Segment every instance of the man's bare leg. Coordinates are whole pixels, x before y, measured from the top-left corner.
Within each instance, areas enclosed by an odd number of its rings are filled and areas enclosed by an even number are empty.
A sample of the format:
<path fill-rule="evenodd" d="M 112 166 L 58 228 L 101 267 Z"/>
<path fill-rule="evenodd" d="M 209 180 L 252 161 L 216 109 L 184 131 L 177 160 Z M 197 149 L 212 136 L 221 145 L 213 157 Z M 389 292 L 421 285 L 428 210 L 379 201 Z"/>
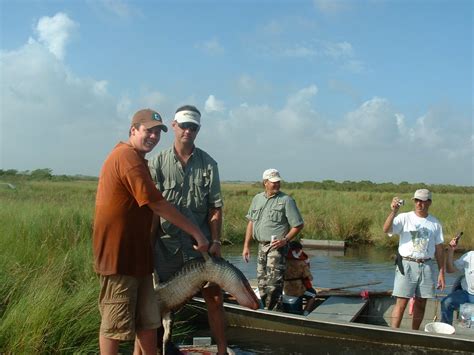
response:
<path fill-rule="evenodd" d="M 391 327 L 394 328 L 399 328 L 407 305 L 409 300 L 409 298 L 405 298 L 397 297 L 396 302 L 392 311 L 392 315 Z"/>
<path fill-rule="evenodd" d="M 152 354 L 156 355 L 157 351 L 157 336 L 156 329 L 148 329 L 146 330 L 142 330 L 137 332 L 135 344 L 134 354 L 150 355 Z"/>
<path fill-rule="evenodd" d="M 208 320 L 211 331 L 215 339 L 217 346 L 218 350 L 218 354 L 225 354 L 227 351 L 227 342 L 225 334 L 225 322 L 224 313 L 222 292 L 219 286 L 215 285 L 210 286 L 205 288 L 201 291 L 206 302 L 207 307 L 208 311 Z"/>
<path fill-rule="evenodd" d="M 108 338 L 100 334 L 99 336 L 99 340 L 100 352 L 102 355 L 110 355 L 114 354 L 114 355 L 118 353 L 119 344 L 119 340 Z"/>
<path fill-rule="evenodd" d="M 419 329 L 424 317 L 426 304 L 427 299 L 421 298 L 416 297 L 414 303 L 413 316 L 412 325 L 412 329 L 416 330 L 420 330 Z"/>

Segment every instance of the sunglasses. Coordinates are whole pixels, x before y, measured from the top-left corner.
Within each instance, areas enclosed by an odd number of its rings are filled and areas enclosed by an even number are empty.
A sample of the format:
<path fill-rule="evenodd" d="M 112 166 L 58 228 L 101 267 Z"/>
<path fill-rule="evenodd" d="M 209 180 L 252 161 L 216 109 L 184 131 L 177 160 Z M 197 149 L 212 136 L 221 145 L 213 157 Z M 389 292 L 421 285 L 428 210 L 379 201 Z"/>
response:
<path fill-rule="evenodd" d="M 187 130 L 188 128 L 191 132 L 195 132 L 199 130 L 199 126 L 197 124 L 190 122 L 185 122 L 181 123 L 178 123 L 179 128 L 183 130 Z"/>

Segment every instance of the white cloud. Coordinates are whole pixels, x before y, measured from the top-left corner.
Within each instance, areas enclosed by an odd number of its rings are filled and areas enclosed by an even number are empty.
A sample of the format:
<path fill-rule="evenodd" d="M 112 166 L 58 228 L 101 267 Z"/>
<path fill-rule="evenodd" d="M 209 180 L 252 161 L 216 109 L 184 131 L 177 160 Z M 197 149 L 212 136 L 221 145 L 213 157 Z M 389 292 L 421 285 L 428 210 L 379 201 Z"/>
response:
<path fill-rule="evenodd" d="M 257 85 L 255 79 L 248 75 L 244 74 L 239 77 L 237 83 L 239 89 L 244 92 L 249 92 L 251 93 L 255 91 Z"/>
<path fill-rule="evenodd" d="M 262 32 L 267 35 L 273 36 L 282 34 L 284 31 L 284 27 L 281 21 L 271 20 L 270 21 L 262 26 Z"/>
<path fill-rule="evenodd" d="M 222 54 L 224 51 L 224 49 L 217 38 L 214 38 L 207 40 L 196 44 L 195 47 L 204 51 L 212 55 Z"/>
<path fill-rule="evenodd" d="M 362 61 L 358 60 L 347 60 L 342 64 L 342 68 L 350 72 L 355 73 L 361 73 L 367 70 L 366 66 Z"/>
<path fill-rule="evenodd" d="M 104 7 L 114 14 L 120 17 L 125 18 L 132 16 L 136 11 L 127 3 L 121 0 L 102 0 Z"/>
<path fill-rule="evenodd" d="M 350 7 L 347 0 L 313 0 L 313 3 L 316 9 L 317 9 L 323 13 L 328 14 L 335 14 L 344 11 L 348 10 Z"/>
<path fill-rule="evenodd" d="M 225 110 L 225 106 L 223 102 L 217 99 L 216 99 L 214 95 L 210 95 L 206 101 L 205 104 L 205 111 L 209 113 L 214 112 L 222 112 Z"/>
<path fill-rule="evenodd" d="M 123 20 L 127 20 L 132 19 L 138 17 L 143 19 L 143 14 L 141 10 L 132 1 L 120 0 L 86 0 L 89 7 L 94 10 L 99 17 L 106 18 L 108 17 L 114 21 L 118 18 Z"/>
<path fill-rule="evenodd" d="M 98 81 L 93 84 L 93 91 L 97 96 L 106 95 L 107 95 L 107 90 L 108 82 L 104 80 L 100 80 L 102 81 Z"/>
<path fill-rule="evenodd" d="M 59 12 L 52 17 L 42 17 L 38 22 L 36 30 L 40 42 L 45 44 L 48 49 L 59 59 L 62 60 L 65 55 L 65 48 L 73 30 L 79 25 L 70 19 L 67 14 Z"/>
<path fill-rule="evenodd" d="M 245 104 L 229 109 L 227 116 L 213 117 L 208 116 L 201 131 L 198 143 L 211 153 L 219 163 L 223 179 L 258 180 L 262 171 L 271 166 L 281 169 L 285 179 L 291 181 L 333 179 L 340 181 L 351 180 L 432 182 L 437 183 L 447 182 L 465 184 L 469 179 L 469 165 L 472 160 L 472 134 L 470 130 L 458 131 L 460 126 L 453 122 L 454 126 L 444 128 L 437 115 L 430 112 L 414 120 L 409 120 L 395 109 L 388 99 L 375 97 L 363 103 L 356 109 L 346 114 L 340 122 L 336 125 L 317 111 L 313 102 L 318 93 L 317 85 L 311 85 L 288 95 L 286 102 L 282 107 Z M 443 173 L 444 169 L 450 169 L 457 166 L 467 170 L 468 176 L 464 175 L 455 180 L 448 174 Z M 234 162 L 245 162 L 244 170 Z M 419 168 L 423 161 L 423 169 Z M 441 129 L 444 134 L 440 136 Z"/>
<path fill-rule="evenodd" d="M 300 17 L 287 17 L 276 20 L 274 18 L 264 25 L 258 28 L 251 38 L 247 38 L 245 46 L 255 53 L 258 53 L 265 56 L 276 57 L 301 58 L 309 61 L 322 60 L 335 64 L 344 69 L 354 73 L 359 73 L 365 70 L 364 63 L 356 55 L 356 51 L 353 45 L 347 40 L 339 41 L 333 41 L 320 38 L 320 32 L 316 23 Z M 302 32 L 306 33 L 309 39 L 303 41 L 300 34 Z"/>
<path fill-rule="evenodd" d="M 317 49 L 306 46 L 299 44 L 295 44 L 294 46 L 288 47 L 282 49 L 281 54 L 282 56 L 293 57 L 298 57 L 303 58 L 310 57 L 314 57 L 318 55 L 318 53 Z"/>
<path fill-rule="evenodd" d="M 74 75 L 57 55 L 50 51 L 49 43 L 43 42 L 48 48 L 33 40 L 29 40 L 27 44 L 15 51 L 4 52 L 0 53 L 0 62 L 2 69 L 2 78 L 0 88 L 2 104 L 0 109 L 3 129 L 1 140 L 2 147 L 1 166 L 24 170 L 48 167 L 58 174 L 66 173 L 71 174 L 79 173 L 97 175 L 100 166 L 107 153 L 118 140 L 126 135 L 128 123 L 117 114 L 117 103 L 108 92 L 106 81 L 81 78 Z"/>
<path fill-rule="evenodd" d="M 419 117 L 411 117 L 395 108 L 388 98 L 374 97 L 338 118 L 323 116 L 317 105 L 318 95 L 325 95 L 323 87 L 312 84 L 285 92 L 280 105 L 269 105 L 251 96 L 232 101 L 210 94 L 204 102 L 203 127 L 198 136 L 198 145 L 209 152 L 219 163 L 222 179 L 259 180 L 263 169 L 273 166 L 280 169 L 286 180 L 319 180 L 323 179 L 348 180 L 445 182 L 472 184 L 472 160 L 473 152 L 472 118 L 460 116 L 458 112 L 429 108 Z M 15 50 L 0 53 L 0 63 L 2 70 L 0 116 L 2 120 L 0 168 L 11 168 L 22 170 L 49 167 L 56 173 L 97 175 L 104 159 L 117 141 L 126 139 L 131 115 L 137 109 L 148 106 L 165 113 L 176 107 L 177 102 L 199 102 L 198 96 L 180 97 L 169 97 L 152 87 L 143 88 L 138 97 L 126 94 L 116 98 L 109 91 L 109 80 L 80 77 L 69 69 L 58 53 L 50 49 L 51 41 L 30 39 L 25 45 Z M 262 90 L 262 83 L 247 74 L 235 79 L 242 91 L 250 93 Z M 348 57 L 352 52 L 352 47 L 341 45 L 339 57 Z M 173 137 L 168 133 L 158 149 L 165 147 Z M 333 83 L 341 90 L 349 90 L 356 97 L 353 88 L 340 87 Z"/>
<path fill-rule="evenodd" d="M 308 101 L 317 94 L 318 90 L 317 86 L 313 84 L 306 88 L 301 89 L 297 93 L 290 95 L 287 101 L 287 105 L 292 109 L 299 111 L 303 108 L 309 108 L 312 104 Z"/>
<path fill-rule="evenodd" d="M 408 136 L 411 142 L 422 144 L 428 148 L 439 147 L 443 143 L 443 139 L 440 133 L 439 129 L 434 123 L 430 113 L 422 116 L 417 119 L 415 125 L 409 130 L 409 134 Z"/>
<path fill-rule="evenodd" d="M 166 96 L 160 92 L 158 91 L 148 90 L 140 100 L 143 107 L 148 107 L 150 108 L 159 110 L 159 109 L 164 102 L 166 102 Z"/>
<path fill-rule="evenodd" d="M 340 143 L 352 146 L 367 146 L 392 144 L 398 135 L 397 122 L 397 114 L 391 107 L 388 100 L 376 97 L 363 103 L 358 109 L 347 114 L 342 124 L 335 132 L 335 137 Z"/>
<path fill-rule="evenodd" d="M 271 95 L 271 93 L 275 91 L 275 89 L 273 85 L 265 80 L 258 77 L 252 76 L 248 74 L 242 74 L 236 79 L 235 84 L 235 89 L 241 101 L 248 101 L 255 102 L 259 100 L 259 98 Z"/>
<path fill-rule="evenodd" d="M 351 58 L 354 56 L 354 52 L 353 48 L 351 44 L 345 41 L 343 42 L 335 42 L 337 43 L 327 42 L 323 43 L 324 51 L 326 55 L 335 59 L 344 58 Z"/>

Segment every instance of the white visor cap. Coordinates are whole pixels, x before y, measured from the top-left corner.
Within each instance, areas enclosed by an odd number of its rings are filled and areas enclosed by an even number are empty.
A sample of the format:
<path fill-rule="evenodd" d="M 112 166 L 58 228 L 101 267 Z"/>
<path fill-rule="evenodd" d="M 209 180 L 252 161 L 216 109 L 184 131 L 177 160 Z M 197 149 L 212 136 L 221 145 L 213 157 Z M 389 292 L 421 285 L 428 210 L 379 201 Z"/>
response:
<path fill-rule="evenodd" d="M 194 111 L 187 110 L 183 110 L 176 113 L 173 119 L 179 123 L 191 122 L 200 126 L 200 114 Z"/>

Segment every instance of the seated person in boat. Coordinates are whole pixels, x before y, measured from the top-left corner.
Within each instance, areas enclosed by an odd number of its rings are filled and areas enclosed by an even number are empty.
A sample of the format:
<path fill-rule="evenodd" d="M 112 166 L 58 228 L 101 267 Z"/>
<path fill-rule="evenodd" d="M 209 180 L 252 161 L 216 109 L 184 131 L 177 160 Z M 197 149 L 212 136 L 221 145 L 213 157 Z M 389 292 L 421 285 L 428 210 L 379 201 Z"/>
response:
<path fill-rule="evenodd" d="M 289 244 L 289 248 L 286 257 L 287 263 L 284 280 L 284 294 L 287 295 L 297 297 L 304 297 L 307 301 L 302 314 L 307 315 L 314 309 L 315 303 L 316 292 L 312 284 L 313 277 L 310 270 L 310 264 L 308 255 L 303 250 L 301 243 L 297 241 L 291 241 Z"/>
<path fill-rule="evenodd" d="M 457 246 L 457 238 L 453 238 L 450 242 L 446 254 L 446 270 L 448 273 L 463 272 L 464 274 L 461 280 L 459 287 L 455 287 L 453 291 L 441 301 L 441 321 L 445 323 L 452 324 L 453 320 L 453 314 L 454 310 L 459 310 L 460 305 L 466 303 L 474 303 L 474 251 L 471 250 L 464 254 L 457 260 L 453 261 L 453 256 Z"/>

